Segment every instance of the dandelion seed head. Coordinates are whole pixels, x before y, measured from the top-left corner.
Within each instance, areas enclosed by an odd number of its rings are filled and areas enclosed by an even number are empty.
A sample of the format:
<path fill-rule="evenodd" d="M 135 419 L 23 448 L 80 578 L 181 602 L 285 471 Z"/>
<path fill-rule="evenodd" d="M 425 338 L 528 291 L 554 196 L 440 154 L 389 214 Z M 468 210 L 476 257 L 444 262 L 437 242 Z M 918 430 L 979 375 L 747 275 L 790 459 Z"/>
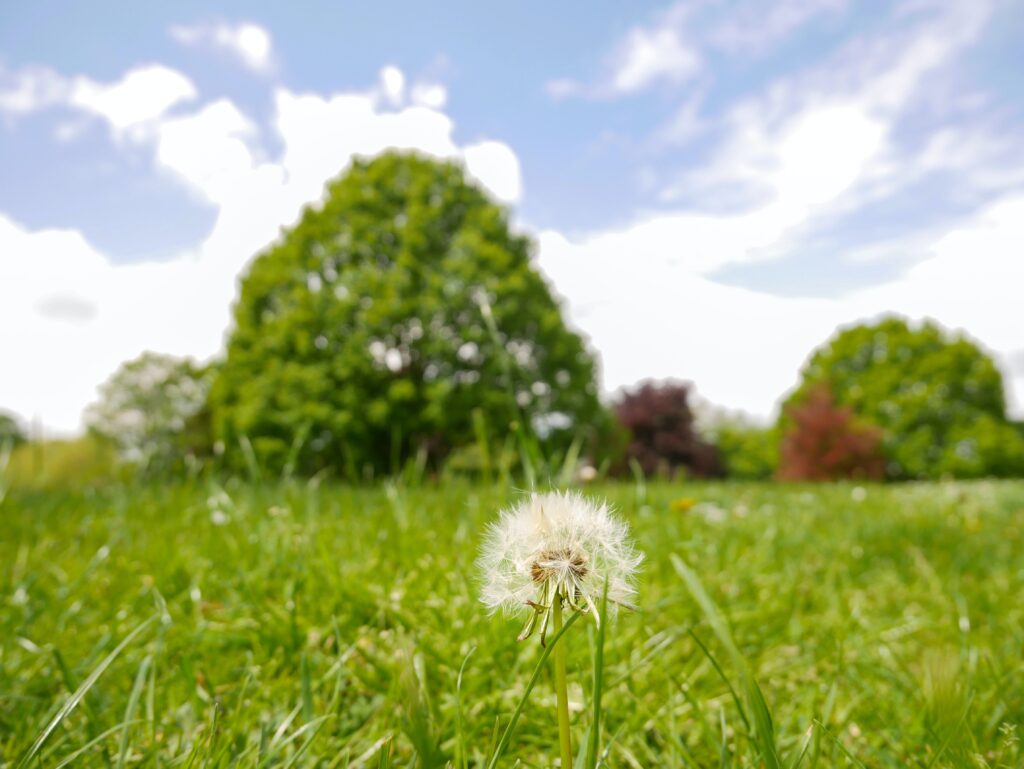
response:
<path fill-rule="evenodd" d="M 532 495 L 500 513 L 498 520 L 489 527 L 478 563 L 482 578 L 481 601 L 492 612 L 534 611 L 562 595 L 571 606 L 593 613 L 601 598 L 607 580 L 609 614 L 619 606 L 630 606 L 636 593 L 634 579 L 642 558 L 631 542 L 627 525 L 612 512 L 606 503 L 594 501 L 572 492 L 551 492 Z"/>

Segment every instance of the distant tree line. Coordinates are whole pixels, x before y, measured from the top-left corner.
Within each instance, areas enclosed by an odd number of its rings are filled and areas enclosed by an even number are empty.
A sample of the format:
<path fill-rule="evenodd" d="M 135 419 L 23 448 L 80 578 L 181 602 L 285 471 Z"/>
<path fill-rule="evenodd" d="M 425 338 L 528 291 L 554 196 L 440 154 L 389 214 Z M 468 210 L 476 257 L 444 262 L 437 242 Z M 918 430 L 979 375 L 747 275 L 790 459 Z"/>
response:
<path fill-rule="evenodd" d="M 394 473 L 414 462 L 426 470 L 482 471 L 525 464 L 589 463 L 601 473 L 801 480 L 1024 476 L 1024 428 L 1007 417 L 1003 380 L 991 357 L 970 341 L 929 322 L 913 325 L 896 316 L 843 330 L 812 354 L 774 424 L 762 427 L 732 416 L 703 419 L 694 411 L 692 384 L 643 382 L 604 404 L 598 396 L 595 355 L 563 319 L 561 308 L 532 262 L 534 243 L 510 229 L 507 212 L 465 178 L 460 166 L 411 154 L 390 153 L 357 162 L 329 186 L 324 201 L 305 210 L 299 222 L 253 261 L 242 282 L 224 358 L 208 365 L 147 352 L 113 374 L 86 415 L 90 441 L 102 443 L 126 466 L 154 477 L 215 470 L 329 475 L 356 480 Z M 0 449 L 24 443 L 25 437 L 14 420 L 0 415 Z"/>

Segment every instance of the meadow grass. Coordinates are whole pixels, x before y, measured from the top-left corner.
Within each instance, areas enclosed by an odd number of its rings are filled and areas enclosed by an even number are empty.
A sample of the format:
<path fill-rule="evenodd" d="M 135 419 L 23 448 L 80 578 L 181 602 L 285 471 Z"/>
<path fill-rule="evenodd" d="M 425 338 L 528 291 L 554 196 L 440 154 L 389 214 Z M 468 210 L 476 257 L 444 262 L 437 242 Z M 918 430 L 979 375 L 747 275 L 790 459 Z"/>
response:
<path fill-rule="evenodd" d="M 544 651 L 536 641 L 515 642 L 523 618 L 488 617 L 477 602 L 474 563 L 485 524 L 518 493 L 506 486 L 452 483 L 362 488 L 291 483 L 123 487 L 91 492 L 9 492 L 0 507 L 0 766 L 61 766 L 230 767 L 485 766 Z M 585 491 L 611 500 L 630 524 L 646 560 L 640 579 L 640 611 L 620 614 L 603 639 L 601 758 L 611 767 L 1021 767 L 1024 755 L 1017 739 L 1024 712 L 1024 482 L 857 487 L 700 484 L 606 484 Z M 558 751 L 550 671 L 545 667 L 497 766 L 551 766 Z M 586 617 L 566 633 L 574 741 L 590 750 L 593 714 L 591 665 L 599 637 Z"/>

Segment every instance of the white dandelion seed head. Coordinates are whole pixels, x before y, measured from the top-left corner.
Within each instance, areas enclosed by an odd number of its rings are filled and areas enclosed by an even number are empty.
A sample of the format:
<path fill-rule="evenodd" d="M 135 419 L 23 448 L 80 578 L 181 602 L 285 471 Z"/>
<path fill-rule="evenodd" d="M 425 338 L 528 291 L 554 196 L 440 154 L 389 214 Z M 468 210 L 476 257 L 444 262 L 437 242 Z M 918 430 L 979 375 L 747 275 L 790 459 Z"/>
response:
<path fill-rule="evenodd" d="M 618 606 L 630 606 L 636 593 L 634 578 L 642 559 L 630 540 L 628 526 L 614 514 L 606 503 L 591 500 L 572 492 L 551 492 L 531 495 L 516 505 L 501 512 L 498 520 L 489 527 L 478 563 L 482 578 L 481 601 L 492 613 L 500 610 L 508 613 L 532 609 L 560 591 L 583 610 L 593 612 L 600 603 L 606 581 L 609 614 Z"/>

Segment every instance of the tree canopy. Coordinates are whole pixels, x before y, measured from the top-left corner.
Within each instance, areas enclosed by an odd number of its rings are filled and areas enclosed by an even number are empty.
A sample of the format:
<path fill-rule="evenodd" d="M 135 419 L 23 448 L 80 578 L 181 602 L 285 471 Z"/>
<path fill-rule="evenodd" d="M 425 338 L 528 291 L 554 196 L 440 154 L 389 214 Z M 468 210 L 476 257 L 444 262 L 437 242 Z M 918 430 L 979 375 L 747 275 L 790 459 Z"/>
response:
<path fill-rule="evenodd" d="M 209 369 L 189 360 L 147 351 L 137 358 L 125 363 L 101 386 L 99 399 L 86 410 L 85 421 L 91 432 L 107 440 L 117 448 L 121 459 L 150 472 L 164 472 L 180 468 L 189 458 L 211 453 L 206 407 L 211 375 Z"/>
<path fill-rule="evenodd" d="M 848 406 L 859 417 L 884 429 L 883 451 L 887 460 L 887 474 L 893 478 L 917 478 L 998 476 L 1024 474 L 1024 440 L 1019 429 L 1007 420 L 1002 376 L 990 356 L 964 336 L 949 333 L 930 320 L 913 326 L 900 317 L 888 317 L 878 322 L 847 328 L 816 351 L 803 370 L 801 384 L 788 402 L 802 402 L 817 385 L 827 385 L 839 405 Z"/>
<path fill-rule="evenodd" d="M 474 440 L 474 410 L 496 435 L 518 422 L 550 440 L 582 432 L 600 417 L 594 359 L 579 336 L 567 328 L 558 305 L 541 276 L 531 266 L 532 241 L 511 231 L 506 212 L 466 179 L 460 165 L 392 151 L 371 160 L 356 160 L 345 174 L 330 184 L 323 202 L 307 208 L 296 225 L 256 258 L 242 281 L 225 361 L 211 391 L 215 430 L 231 457 L 240 443 L 250 445 L 263 466 L 276 470 L 288 465 L 308 472 L 330 467 L 341 474 L 391 470 L 421 449 L 436 459 Z"/>

